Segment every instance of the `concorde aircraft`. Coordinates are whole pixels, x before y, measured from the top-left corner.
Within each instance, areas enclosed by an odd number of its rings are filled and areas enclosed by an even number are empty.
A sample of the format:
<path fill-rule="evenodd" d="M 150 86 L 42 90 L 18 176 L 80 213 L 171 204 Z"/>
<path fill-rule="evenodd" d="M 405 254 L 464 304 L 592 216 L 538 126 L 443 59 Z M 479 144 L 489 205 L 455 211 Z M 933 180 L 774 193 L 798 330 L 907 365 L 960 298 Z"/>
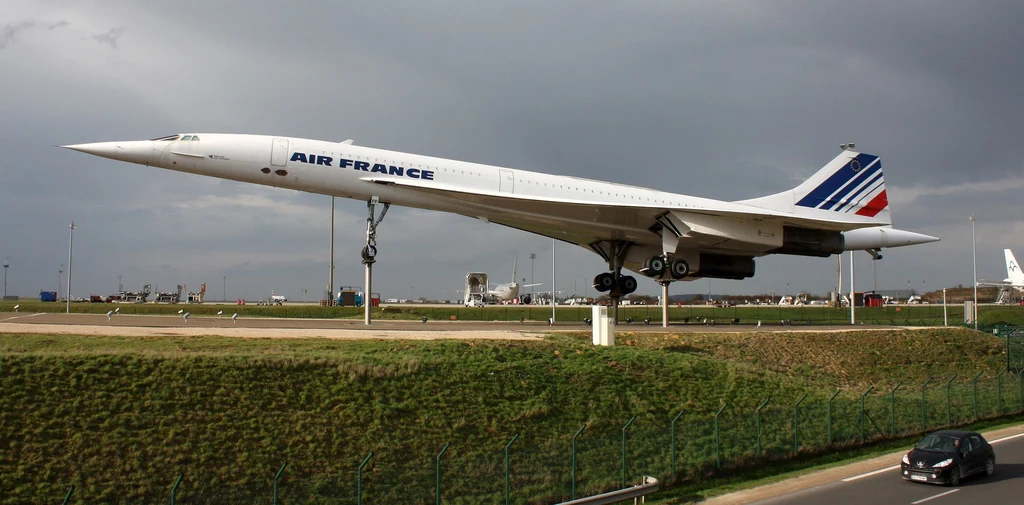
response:
<path fill-rule="evenodd" d="M 755 257 L 774 254 L 826 257 L 849 250 L 867 250 L 877 257 L 880 249 L 932 242 L 939 238 L 892 228 L 880 157 L 855 151 L 853 144 L 843 144 L 837 156 L 796 188 L 764 197 L 730 202 L 671 193 L 636 186 L 471 163 L 354 145 L 352 141 L 335 142 L 271 136 L 201 133 L 172 135 L 149 140 L 93 143 L 62 146 L 73 150 L 117 160 L 207 176 L 368 201 L 370 215 L 364 259 L 375 255 L 373 206 L 382 203 L 448 212 L 535 233 L 593 250 L 608 262 L 609 270 L 594 277 L 595 289 L 615 297 L 635 292 L 638 283 L 632 275 L 621 275 L 622 267 L 664 283 L 701 278 L 745 279 L 755 274 Z"/>

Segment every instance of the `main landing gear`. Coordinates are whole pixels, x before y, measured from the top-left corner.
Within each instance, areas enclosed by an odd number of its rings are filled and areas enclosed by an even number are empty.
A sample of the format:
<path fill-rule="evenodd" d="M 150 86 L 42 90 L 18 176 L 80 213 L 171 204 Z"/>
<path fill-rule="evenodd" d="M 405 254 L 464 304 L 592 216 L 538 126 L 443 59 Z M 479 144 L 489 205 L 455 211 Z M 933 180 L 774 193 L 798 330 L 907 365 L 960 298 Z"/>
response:
<path fill-rule="evenodd" d="M 607 259 L 611 272 L 601 273 L 594 278 L 594 289 L 602 293 L 607 292 L 612 299 L 616 301 L 623 296 L 633 293 L 637 288 L 637 282 L 635 278 L 627 275 L 623 276 L 621 272 L 623 261 L 631 244 L 624 241 L 611 241 L 605 243 L 595 244 L 594 248 Z"/>
<path fill-rule="evenodd" d="M 676 258 L 667 258 L 664 256 L 652 256 L 645 261 L 640 271 L 643 275 L 658 279 L 664 279 L 666 276 L 674 280 L 681 280 L 690 274 L 690 269 L 688 264 L 685 260 Z"/>

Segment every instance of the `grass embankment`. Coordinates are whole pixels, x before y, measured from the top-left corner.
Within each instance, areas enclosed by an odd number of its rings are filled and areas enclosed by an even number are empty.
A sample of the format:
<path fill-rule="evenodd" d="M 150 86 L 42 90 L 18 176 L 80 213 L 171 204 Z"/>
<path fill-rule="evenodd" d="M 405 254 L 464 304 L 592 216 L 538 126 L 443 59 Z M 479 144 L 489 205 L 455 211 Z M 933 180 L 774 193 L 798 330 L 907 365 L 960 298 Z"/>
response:
<path fill-rule="evenodd" d="M 179 310 L 188 310 L 193 316 L 216 315 L 219 310 L 229 314 L 237 312 L 240 317 L 323 318 L 361 319 L 364 309 L 357 307 L 322 307 L 314 305 L 225 305 L 72 303 L 70 312 L 102 314 L 117 308 L 124 314 L 176 315 Z M 740 324 L 753 325 L 758 321 L 777 326 L 783 320 L 797 324 L 849 324 L 849 309 L 812 306 L 783 307 L 766 305 L 725 307 L 693 306 L 670 306 L 669 319 L 676 322 L 688 321 L 695 324 L 706 319 L 717 324 L 731 324 L 735 318 Z M 552 315 L 550 306 L 493 306 L 468 308 L 459 305 L 443 306 L 425 306 L 405 305 L 374 308 L 374 318 L 381 319 L 415 320 L 424 317 L 434 320 L 497 321 L 546 321 Z M 904 305 L 873 308 L 857 308 L 857 321 L 863 324 L 941 326 L 944 320 L 942 305 Z M 983 325 L 1005 324 L 1024 325 L 1024 306 L 981 306 L 979 310 L 979 322 Z M 646 318 L 660 322 L 662 309 L 658 306 L 621 306 L 620 321 L 632 317 L 636 325 Z M 560 321 L 581 321 L 592 316 L 591 306 L 558 306 L 556 318 Z M 19 301 L 21 312 L 63 312 L 66 305 L 28 300 Z M 955 326 L 963 321 L 963 304 L 947 306 L 948 321 Z M 2 302 L 0 312 L 11 312 L 15 302 Z"/>
<path fill-rule="evenodd" d="M 827 448 L 826 396 L 839 387 L 844 391 L 833 402 L 832 440 L 839 446 L 859 438 L 859 396 L 869 385 L 886 392 L 901 380 L 917 392 L 897 398 L 896 433 L 920 430 L 919 388 L 929 377 L 986 373 L 978 388 L 982 416 L 996 414 L 993 374 L 1005 363 L 1000 340 L 966 330 L 922 330 L 918 331 L 731 335 L 633 335 L 621 331 L 617 348 L 593 348 L 587 336 L 555 336 L 542 342 L 354 341 L 204 338 L 127 338 L 20 335 L 0 335 L 0 481 L 0 503 L 57 501 L 75 484 L 75 503 L 121 503 L 167 496 L 177 473 L 185 473 L 178 497 L 212 503 L 240 502 L 253 495 L 269 496 L 273 474 L 288 461 L 280 486 L 284 503 L 328 503 L 313 497 L 348 494 L 346 499 L 329 503 L 354 503 L 355 467 L 371 450 L 375 453 L 364 474 L 364 494 L 370 502 L 432 503 L 435 455 L 447 441 L 452 444 L 442 460 L 446 503 L 492 503 L 504 499 L 503 447 L 516 432 L 521 436 L 512 446 L 512 491 L 514 502 L 547 503 L 567 499 L 570 493 L 570 437 L 584 422 L 588 426 L 578 440 L 577 497 L 616 487 L 621 477 L 621 429 L 629 419 L 627 479 L 650 473 L 666 481 L 685 479 L 688 494 L 716 467 L 712 418 L 721 405 L 721 458 L 725 469 L 757 460 L 754 407 L 771 398 L 762 415 L 762 457 L 783 458 L 791 455 L 793 405 L 802 394 L 809 394 L 799 413 L 801 454 Z M 890 436 L 888 396 L 869 396 L 867 437 Z M 956 423 L 973 417 L 970 383 L 954 381 L 951 418 Z M 945 424 L 945 386 L 930 387 L 926 424 Z M 1021 404 L 1016 379 L 1004 379 L 1000 398 L 1004 412 Z M 670 421 L 677 413 L 678 474 L 671 473 Z"/>

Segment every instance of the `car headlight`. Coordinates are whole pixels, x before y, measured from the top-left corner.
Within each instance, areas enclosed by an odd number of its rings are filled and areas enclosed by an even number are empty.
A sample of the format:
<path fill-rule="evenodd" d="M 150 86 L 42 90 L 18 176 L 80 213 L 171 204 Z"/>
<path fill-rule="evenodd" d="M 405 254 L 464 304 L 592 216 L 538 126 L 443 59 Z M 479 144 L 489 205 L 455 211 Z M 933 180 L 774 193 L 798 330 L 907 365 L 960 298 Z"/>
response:
<path fill-rule="evenodd" d="M 902 459 L 902 463 L 908 465 L 910 465 L 909 455 L 907 454 L 905 454 Z"/>
<path fill-rule="evenodd" d="M 933 468 L 943 468 L 952 464 L 953 460 L 954 459 L 951 458 L 944 460 L 933 465 Z"/>

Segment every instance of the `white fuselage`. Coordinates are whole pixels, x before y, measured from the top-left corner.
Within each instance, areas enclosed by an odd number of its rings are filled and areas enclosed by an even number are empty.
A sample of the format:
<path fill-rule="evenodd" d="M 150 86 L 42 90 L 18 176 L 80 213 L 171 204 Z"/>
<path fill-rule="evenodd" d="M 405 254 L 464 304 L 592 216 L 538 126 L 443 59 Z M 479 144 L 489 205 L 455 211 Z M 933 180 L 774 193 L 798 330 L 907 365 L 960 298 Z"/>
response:
<path fill-rule="evenodd" d="M 687 259 L 697 271 L 699 253 L 708 252 L 752 257 L 767 254 L 783 246 L 784 225 L 801 225 L 800 219 L 815 219 L 814 223 L 844 234 L 848 250 L 901 246 L 932 241 L 936 238 L 881 226 L 889 224 L 855 214 L 803 208 L 797 213 L 772 208 L 776 201 L 759 205 L 743 202 L 727 202 L 608 182 L 479 164 L 353 145 L 349 143 L 254 135 L 201 133 L 150 140 L 83 144 L 64 147 L 103 157 L 201 175 L 361 200 L 377 199 L 396 205 L 455 213 L 526 230 L 587 247 L 595 239 L 637 243 L 624 260 L 626 267 L 636 270 L 645 257 L 670 252 Z M 651 234 L 656 216 L 667 214 L 684 229 L 678 247 Z M 785 193 L 771 197 L 784 201 L 788 197 Z"/>
<path fill-rule="evenodd" d="M 520 170 L 325 141 L 252 135 L 222 134 L 198 134 L 199 142 L 179 141 L 168 142 L 152 141 L 112 142 L 113 158 L 173 170 L 271 186 L 362 200 L 377 196 L 382 200 L 398 205 L 450 212 L 486 218 L 505 212 L 505 208 L 468 205 L 464 199 L 428 197 L 398 185 L 388 185 L 387 181 L 432 181 L 436 187 L 470 193 L 510 193 L 522 198 L 553 199 L 580 203 L 628 205 L 691 209 L 717 209 L 723 206 L 746 207 L 741 205 L 621 184 Z M 274 139 L 284 140 L 287 144 L 276 161 L 273 146 Z M 137 153 L 129 159 L 118 157 L 117 150 Z M 293 153 L 303 153 L 307 161 L 293 160 Z M 503 185 L 503 173 L 507 178 Z"/>

